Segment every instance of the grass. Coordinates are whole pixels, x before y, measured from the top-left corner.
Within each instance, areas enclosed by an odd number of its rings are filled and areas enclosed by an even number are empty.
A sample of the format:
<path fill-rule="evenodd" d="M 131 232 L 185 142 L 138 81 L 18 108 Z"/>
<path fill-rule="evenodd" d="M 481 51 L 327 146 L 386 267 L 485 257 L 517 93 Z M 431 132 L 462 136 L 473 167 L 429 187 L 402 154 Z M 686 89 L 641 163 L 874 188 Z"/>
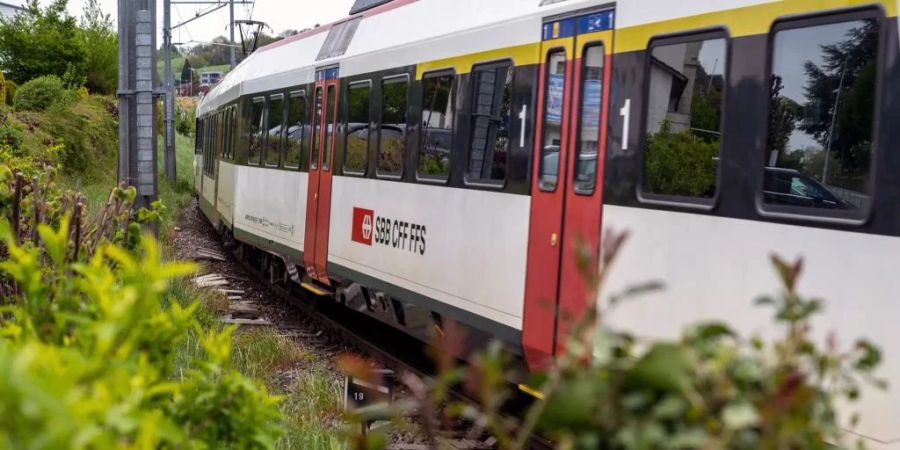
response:
<path fill-rule="evenodd" d="M 339 429 L 341 411 L 342 383 L 329 372 L 326 361 L 315 360 L 290 339 L 279 335 L 271 328 L 240 330 L 235 334 L 232 349 L 232 362 L 237 370 L 250 377 L 264 381 L 272 392 L 280 393 L 284 399 L 279 406 L 282 412 L 284 434 L 277 442 L 277 449 L 336 450 L 346 448 Z M 177 182 L 172 184 L 160 179 L 160 198 L 168 208 L 160 230 L 170 230 L 174 224 L 175 213 L 189 202 L 192 195 L 194 146 L 193 138 L 177 134 L 176 139 Z M 221 327 L 216 315 L 222 311 L 222 296 L 211 291 L 196 289 L 186 279 L 173 285 L 170 296 L 185 305 L 199 298 L 202 305 L 198 313 L 205 328 Z M 185 370 L 187 363 L 204 351 L 194 336 L 184 340 L 179 349 L 177 370 Z M 285 390 L 276 374 L 296 366 L 297 379 Z"/>
<path fill-rule="evenodd" d="M 313 363 L 311 367 L 299 372 L 299 376 L 280 405 L 284 424 L 284 434 L 276 444 L 278 449 L 309 449 L 338 450 L 346 447 L 340 432 L 340 414 L 343 409 L 340 401 L 342 388 L 341 384 L 330 375 L 325 367 Z"/>
<path fill-rule="evenodd" d="M 267 379 L 280 370 L 288 369 L 296 362 L 305 358 L 304 354 L 296 344 L 289 339 L 279 335 L 271 328 L 255 328 L 238 333 L 234 338 L 232 356 L 232 361 L 237 369 L 246 375 L 258 379 Z"/>

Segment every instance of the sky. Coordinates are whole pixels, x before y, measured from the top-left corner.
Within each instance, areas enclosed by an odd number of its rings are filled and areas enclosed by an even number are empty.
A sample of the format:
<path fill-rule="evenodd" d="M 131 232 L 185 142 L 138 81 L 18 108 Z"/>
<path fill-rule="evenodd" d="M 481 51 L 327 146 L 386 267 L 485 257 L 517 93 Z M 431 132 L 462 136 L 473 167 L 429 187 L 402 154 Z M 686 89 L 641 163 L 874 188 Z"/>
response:
<path fill-rule="evenodd" d="M 276 34 L 287 29 L 301 29 L 331 22 L 347 16 L 354 0 L 255 0 L 255 5 L 235 5 L 235 18 L 260 20 L 267 23 L 272 29 L 271 34 Z M 173 41 L 185 43 L 192 41 L 208 41 L 217 36 L 228 36 L 229 9 L 228 6 L 173 31 Z M 197 11 L 208 7 L 200 5 L 173 5 L 172 20 L 173 26 L 194 16 Z M 87 0 L 69 0 L 68 9 L 73 16 L 80 17 Z M 100 4 L 106 12 L 116 19 L 117 0 L 100 0 Z M 158 32 L 161 33 L 162 14 L 162 0 L 157 0 Z M 20 4 L 25 0 L 3 0 L 9 3 Z M 240 45 L 239 31 L 235 28 L 235 38 Z M 41 5 L 45 5 L 52 0 L 40 0 Z"/>

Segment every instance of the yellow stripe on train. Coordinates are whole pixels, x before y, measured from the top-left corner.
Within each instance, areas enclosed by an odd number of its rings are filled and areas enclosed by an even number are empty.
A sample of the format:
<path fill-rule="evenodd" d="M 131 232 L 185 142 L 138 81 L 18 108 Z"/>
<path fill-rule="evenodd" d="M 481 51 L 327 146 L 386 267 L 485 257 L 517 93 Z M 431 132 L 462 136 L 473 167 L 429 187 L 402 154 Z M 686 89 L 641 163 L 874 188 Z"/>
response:
<path fill-rule="evenodd" d="M 873 2 L 869 0 L 778 0 L 773 2 L 714 12 L 623 28 L 615 29 L 615 42 L 611 44 L 611 30 L 596 34 L 605 40 L 607 55 L 613 47 L 615 53 L 621 53 L 644 50 L 654 36 L 712 27 L 726 27 L 731 37 L 749 36 L 768 33 L 774 21 L 782 17 L 867 5 L 880 5 L 888 17 L 897 17 L 898 4 L 892 0 Z M 541 60 L 541 41 L 528 44 L 479 52 L 431 61 L 418 64 L 416 79 L 421 79 L 425 73 L 438 70 L 453 69 L 458 74 L 470 73 L 475 64 L 505 60 L 512 60 L 514 66 L 537 65 Z M 578 48 L 584 47 L 585 42 L 578 42 Z"/>

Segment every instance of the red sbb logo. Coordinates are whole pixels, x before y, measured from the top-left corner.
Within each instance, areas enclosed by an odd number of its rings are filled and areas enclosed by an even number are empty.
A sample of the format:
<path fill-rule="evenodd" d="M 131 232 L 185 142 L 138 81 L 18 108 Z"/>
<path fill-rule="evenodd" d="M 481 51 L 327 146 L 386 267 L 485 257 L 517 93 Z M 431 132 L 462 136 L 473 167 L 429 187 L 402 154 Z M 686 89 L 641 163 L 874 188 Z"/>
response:
<path fill-rule="evenodd" d="M 374 225 L 374 210 L 355 207 L 353 209 L 353 219 L 352 240 L 359 243 L 370 246 L 372 246 Z"/>
<path fill-rule="evenodd" d="M 368 246 L 379 245 L 418 254 L 424 256 L 426 248 L 426 235 L 427 231 L 424 225 L 374 215 L 374 211 L 369 209 L 354 207 L 351 238 L 355 242 Z"/>

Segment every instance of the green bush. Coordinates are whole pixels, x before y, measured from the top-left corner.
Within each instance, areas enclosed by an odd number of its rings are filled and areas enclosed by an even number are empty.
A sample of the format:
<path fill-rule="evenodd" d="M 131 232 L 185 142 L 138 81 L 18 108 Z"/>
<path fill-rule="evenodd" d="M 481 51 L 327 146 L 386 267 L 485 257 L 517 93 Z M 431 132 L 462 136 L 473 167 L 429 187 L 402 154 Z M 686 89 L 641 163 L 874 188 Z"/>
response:
<path fill-rule="evenodd" d="M 140 237 L 140 223 L 158 220 L 158 205 L 152 210 L 130 211 L 137 191 L 117 188 L 109 198 L 113 206 L 98 224 L 87 226 L 88 221 L 70 220 L 72 199 L 52 188 L 35 195 L 47 200 L 36 206 L 29 191 L 20 203 L 23 217 L 31 217 L 38 206 L 44 213 L 37 228 L 38 239 L 32 240 L 27 219 L 14 226 L 10 223 L 13 171 L 0 164 L 0 273 L 0 289 L 5 295 L 0 326 L 0 418 L 0 448 L 58 449 L 187 448 L 273 449 L 279 432 L 278 398 L 269 394 L 263 384 L 243 377 L 231 363 L 232 327 L 205 330 L 197 317 L 199 302 L 183 305 L 166 298 L 173 280 L 196 271 L 192 264 L 163 262 L 160 249 L 151 238 Z M 181 366 L 177 365 L 180 345 L 189 340 L 197 342 L 200 350 Z M 37 186 L 49 186 L 45 172 L 39 176 Z"/>
<path fill-rule="evenodd" d="M 18 89 L 18 85 L 14 81 L 10 79 L 5 79 L 3 84 L 5 93 L 4 104 L 10 106 L 14 106 L 14 99 Z"/>
<path fill-rule="evenodd" d="M 695 136 L 691 131 L 671 132 L 671 122 L 665 120 L 658 133 L 648 135 L 646 147 L 644 169 L 644 189 L 651 193 L 697 197 L 711 197 L 715 194 L 717 159 L 719 148 L 719 139 L 706 139 Z"/>
<path fill-rule="evenodd" d="M 63 105 L 71 104 L 77 98 L 77 94 L 66 88 L 65 84 L 61 78 L 53 75 L 48 75 L 36 78 L 27 82 L 19 87 L 15 95 L 14 105 L 17 110 L 28 111 L 44 111 L 56 104 Z"/>
<path fill-rule="evenodd" d="M 0 149 L 4 149 L 9 150 L 14 156 L 23 156 L 25 150 L 23 146 L 24 138 L 24 132 L 21 126 L 7 119 L 0 124 Z"/>
<path fill-rule="evenodd" d="M 881 353 L 873 344 L 859 339 L 848 349 L 840 349 L 833 335 L 820 343 L 812 329 L 813 319 L 824 307 L 823 301 L 801 295 L 797 289 L 803 267 L 802 260 L 790 263 L 773 256 L 771 260 L 783 287 L 778 295 L 760 298 L 755 303 L 772 311 L 772 322 L 780 332 L 767 340 L 755 335 L 744 336 L 723 322 L 692 323 L 677 340 L 646 340 L 608 324 L 608 315 L 624 302 L 637 301 L 634 296 L 662 288 L 658 283 L 631 286 L 598 305 L 593 296 L 586 312 L 570 319 L 564 347 L 549 364 L 545 373 L 534 375 L 529 383 L 540 399 L 531 406 L 522 427 L 510 432 L 500 408 L 512 395 L 506 383 L 508 353 L 497 342 L 463 367 L 453 367 L 455 345 L 460 338 L 459 332 L 448 327 L 437 343 L 437 366 L 442 374 L 431 380 L 404 379 L 417 400 L 391 406 L 377 404 L 357 411 L 352 417 L 359 421 L 378 420 L 418 410 L 439 412 L 424 431 L 435 441 L 441 439 L 436 427 L 462 417 L 486 428 L 504 449 L 525 449 L 535 429 L 556 440 L 561 448 L 580 450 L 719 449 L 732 450 L 862 448 L 865 444 L 851 434 L 860 416 L 842 416 L 837 409 L 857 401 L 865 384 L 884 389 L 887 383 L 874 374 L 881 361 Z M 589 271 L 592 292 L 598 292 L 626 235 L 607 232 L 601 252 L 602 260 Z M 482 412 L 450 401 L 446 389 L 461 382 L 483 406 Z M 352 376 L 370 377 L 367 363 L 354 361 L 342 365 Z M 384 437 L 373 433 L 360 438 L 358 448 L 383 448 Z"/>
<path fill-rule="evenodd" d="M 180 102 L 175 102 L 176 126 L 176 131 L 181 134 L 186 136 L 190 136 L 194 133 L 195 123 L 196 123 L 195 110 L 183 107 Z"/>

